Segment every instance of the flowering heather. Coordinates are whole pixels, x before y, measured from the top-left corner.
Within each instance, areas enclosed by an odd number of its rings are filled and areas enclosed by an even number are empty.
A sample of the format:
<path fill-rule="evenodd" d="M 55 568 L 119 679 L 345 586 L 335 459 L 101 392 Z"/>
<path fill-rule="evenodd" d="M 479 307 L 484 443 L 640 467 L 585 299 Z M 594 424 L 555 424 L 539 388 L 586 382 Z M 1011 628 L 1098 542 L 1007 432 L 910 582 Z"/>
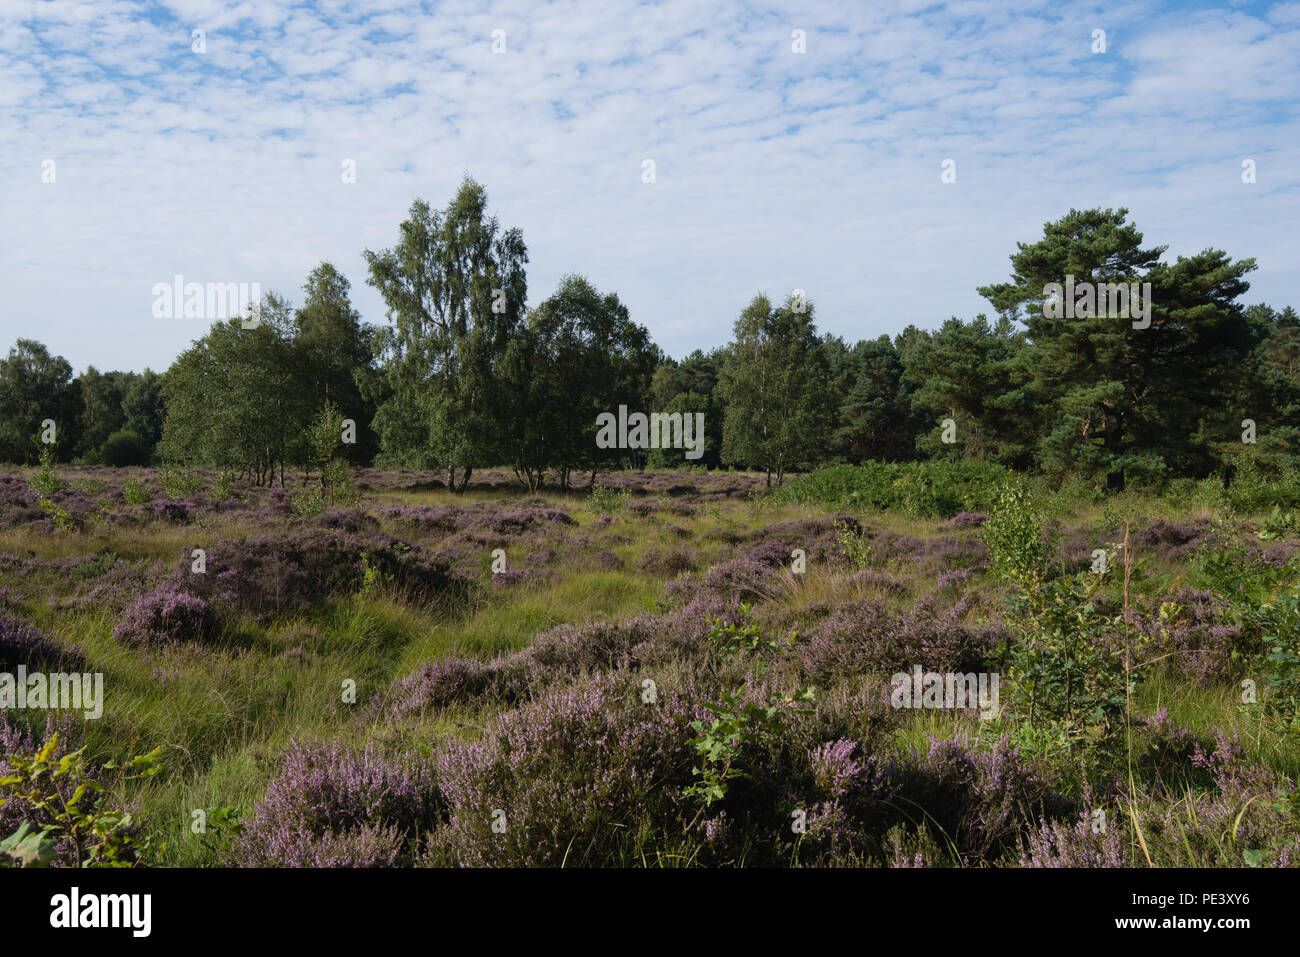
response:
<path fill-rule="evenodd" d="M 206 574 L 191 574 L 189 558 L 181 559 L 175 578 L 184 588 L 211 602 L 220 602 L 236 610 L 266 615 L 300 608 L 329 596 L 353 594 L 363 586 L 366 565 L 379 571 L 398 588 L 417 600 L 431 600 L 462 587 L 446 564 L 392 538 L 376 533 L 364 536 L 304 527 L 292 535 L 280 534 L 240 540 L 220 540 L 206 547 Z"/>
<path fill-rule="evenodd" d="M 0 613 L 0 671 L 12 672 L 19 664 L 30 670 L 37 670 L 42 667 L 55 667 L 71 657 L 39 630 L 16 616 Z"/>
<path fill-rule="evenodd" d="M 234 850 L 234 863 L 243 866 L 310 867 L 386 867 L 413 863 L 420 837 L 438 823 L 441 805 L 431 761 L 411 752 L 390 759 L 371 746 L 358 753 L 339 744 L 306 745 L 295 742 L 287 748 L 281 767 L 255 808 Z"/>
<path fill-rule="evenodd" d="M 145 513 L 159 520 L 179 524 L 190 522 L 190 508 L 186 502 L 167 499 L 153 501 L 142 507 Z"/>
<path fill-rule="evenodd" d="M 127 606 L 114 629 L 114 637 L 125 644 L 136 645 L 161 646 L 178 641 L 204 642 L 219 633 L 218 615 L 207 602 L 183 589 L 173 581 L 164 581 L 153 590 L 137 598 Z"/>
<path fill-rule="evenodd" d="M 940 528 L 951 530 L 981 528 L 988 517 L 984 512 L 975 512 L 961 511 L 956 515 L 940 524 Z"/>
<path fill-rule="evenodd" d="M 1176 606 L 1177 610 L 1170 619 L 1162 621 L 1157 610 L 1140 610 L 1132 616 L 1136 627 L 1152 641 L 1149 657 L 1163 659 L 1163 666 L 1204 686 L 1230 681 L 1238 672 L 1245 654 L 1250 651 L 1249 642 L 1239 626 L 1229 623 L 1224 601 L 1209 590 L 1180 589 L 1163 598 L 1163 604 Z"/>
<path fill-rule="evenodd" d="M 1043 821 L 1034 829 L 1028 832 L 1019 862 L 1020 866 L 1040 868 L 1079 867 L 1128 867 L 1134 865 L 1128 845 L 1127 827 L 1121 819 L 1102 830 L 1098 827 L 1094 811 L 1107 809 L 1094 809 L 1085 806 L 1072 824 L 1060 821 Z M 1116 813 L 1112 807 L 1110 814 Z"/>
<path fill-rule="evenodd" d="M 548 578 L 543 570 L 530 568 L 516 568 L 492 573 L 489 578 L 489 583 L 492 588 L 504 588 L 528 585 L 535 587 Z"/>
<path fill-rule="evenodd" d="M 605 571 L 619 571 L 624 569 L 626 562 L 615 553 L 607 549 L 597 549 L 592 550 L 591 559 L 596 568 Z"/>
<path fill-rule="evenodd" d="M 886 677 L 920 663 L 928 671 L 978 672 L 988 670 L 992 655 L 1007 636 L 999 624 L 968 625 L 962 621 L 973 600 L 966 594 L 954 604 L 945 609 L 933 595 L 920 599 L 906 612 L 896 615 L 872 598 L 845 603 L 803 636 L 797 652 L 805 669 L 815 682 L 822 685 L 870 674 Z"/>
<path fill-rule="evenodd" d="M 924 809 L 924 819 L 941 828 L 966 864 L 995 859 L 1017 845 L 1019 832 L 1042 818 L 1055 818 L 1071 809 L 1073 802 L 1059 793 L 1004 738 L 991 750 L 980 749 L 961 737 L 948 739 L 932 738 L 925 754 L 914 748 L 908 759 L 896 763 L 886 775 L 897 790 L 896 805 Z"/>
<path fill-rule="evenodd" d="M 673 580 L 665 587 L 664 598 L 671 603 L 680 603 L 703 593 L 742 602 L 767 599 L 775 594 L 773 575 L 788 569 L 792 547 L 780 542 L 772 541 L 747 549 L 735 557 L 720 563 L 701 577 L 686 575 Z"/>
<path fill-rule="evenodd" d="M 1209 520 L 1199 519 L 1179 522 L 1169 522 L 1158 520 L 1145 527 L 1130 531 L 1130 545 L 1138 554 L 1146 554 L 1153 551 L 1164 560 L 1180 560 L 1200 546 L 1212 532 Z M 1122 532 L 1117 535 L 1122 539 Z"/>
<path fill-rule="evenodd" d="M 1191 763 L 1205 780 L 1192 788 L 1183 777 L 1170 784 L 1141 785 L 1130 806 L 1137 811 L 1145 847 L 1130 840 L 1132 824 L 1114 802 L 1108 802 L 1109 824 L 1101 834 L 1093 825 L 1092 805 L 1085 793 L 1085 810 L 1071 827 L 1060 821 L 1043 821 L 1028 833 L 1021 866 L 1144 866 L 1148 854 L 1156 866 L 1244 866 L 1246 850 L 1261 854 L 1260 864 L 1284 868 L 1300 862 L 1300 823 L 1275 801 L 1278 795 L 1293 792 L 1296 783 L 1249 759 L 1236 736 L 1218 730 L 1213 747 L 1207 749 L 1198 742 L 1193 745 Z M 1185 738 L 1185 733 L 1168 728 L 1164 717 L 1154 723 L 1164 735 Z"/>
<path fill-rule="evenodd" d="M 383 697 L 381 707 L 400 717 L 481 699 L 509 705 L 585 674 L 643 670 L 649 665 L 685 660 L 705 654 L 709 618 L 738 621 L 738 606 L 706 595 L 681 608 L 661 615 L 643 614 L 618 622 L 597 621 L 557 626 L 538 635 L 529 647 L 485 662 L 459 658 L 444 659 L 427 665 L 395 683 Z"/>
<path fill-rule="evenodd" d="M 334 507 L 326 510 L 314 517 L 314 522 L 325 528 L 353 533 L 378 530 L 379 524 L 376 518 L 360 508 L 346 508 Z"/>
<path fill-rule="evenodd" d="M 743 540 L 752 544 L 775 544 L 783 546 L 788 542 L 791 549 L 797 547 L 804 550 L 810 563 L 817 564 L 829 564 L 833 567 L 848 568 L 850 563 L 839 544 L 842 526 L 847 525 L 852 533 L 871 535 L 868 529 L 852 516 L 846 513 L 838 513 L 819 518 L 788 521 L 773 523 L 748 533 Z M 787 549 L 785 561 L 789 561 Z"/>
<path fill-rule="evenodd" d="M 683 572 L 694 571 L 698 568 L 698 561 L 690 550 L 681 548 L 661 552 L 658 548 L 651 548 L 639 559 L 636 566 L 636 570 L 660 577 L 670 578 Z"/>
<path fill-rule="evenodd" d="M 608 675 L 576 682 L 499 716 L 479 743 L 452 742 L 438 759 L 438 780 L 449 809 L 449 823 L 437 839 L 447 853 L 464 866 L 553 866 L 634 860 L 632 843 L 647 824 L 657 835 L 681 834 L 683 808 L 678 806 L 680 792 L 692 781 L 693 752 L 686 746 L 691 722 L 705 713 L 690 703 L 691 689 L 661 688 L 655 704 L 642 703 L 638 684 L 628 678 Z M 505 832 L 493 832 L 494 813 L 505 812 Z"/>
<path fill-rule="evenodd" d="M 816 785 L 830 800 L 839 800 L 847 794 L 851 786 L 863 769 L 863 764 L 853 756 L 858 746 L 856 742 L 842 739 L 832 742 L 827 742 L 809 752 L 809 762 Z"/>

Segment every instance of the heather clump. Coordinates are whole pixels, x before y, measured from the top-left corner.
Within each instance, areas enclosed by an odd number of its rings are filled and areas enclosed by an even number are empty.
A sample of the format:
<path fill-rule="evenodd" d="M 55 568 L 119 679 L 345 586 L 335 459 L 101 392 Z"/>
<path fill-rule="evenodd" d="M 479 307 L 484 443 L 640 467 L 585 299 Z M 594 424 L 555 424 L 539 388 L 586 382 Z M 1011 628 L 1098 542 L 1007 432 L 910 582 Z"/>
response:
<path fill-rule="evenodd" d="M 451 743 L 438 760 L 438 781 L 448 806 L 449 820 L 434 840 L 444 854 L 465 866 L 546 866 L 635 863 L 641 856 L 680 850 L 683 812 L 678 795 L 691 781 L 692 754 L 686 744 L 690 721 L 702 716 L 689 687 L 659 686 L 653 702 L 645 702 L 640 685 L 623 677 L 606 675 L 580 680 L 497 717 L 480 743 Z"/>
<path fill-rule="evenodd" d="M 979 672 L 989 670 L 1008 635 L 998 623 L 971 624 L 965 620 L 974 599 L 967 594 L 948 607 L 937 596 L 924 596 L 902 613 L 894 613 L 879 601 L 868 598 L 846 603 L 804 634 L 796 652 L 805 670 L 819 684 L 826 685 L 866 675 L 886 678 L 896 672 L 907 671 L 919 663 L 927 671 Z"/>
<path fill-rule="evenodd" d="M 353 595 L 371 582 L 382 581 L 418 600 L 431 601 L 448 594 L 463 591 L 464 584 L 445 563 L 406 543 L 379 534 L 353 535 L 342 531 L 306 528 L 293 534 L 213 542 L 206 550 L 206 573 L 193 574 L 188 561 L 182 561 L 176 574 L 185 589 L 213 603 L 220 603 L 235 611 L 264 616 L 299 609 L 331 596 Z"/>
<path fill-rule="evenodd" d="M 845 567 L 848 561 L 841 547 L 841 540 L 846 526 L 851 533 L 861 537 L 869 543 L 874 536 L 873 532 L 855 518 L 845 513 L 837 513 L 825 517 L 770 523 L 743 536 L 743 540 L 754 545 L 775 542 L 782 545 L 787 542 L 793 547 L 803 549 L 810 563 L 816 564 L 829 563 L 836 567 Z"/>
<path fill-rule="evenodd" d="M 315 745 L 294 742 L 289 746 L 276 773 L 248 819 L 234 847 L 232 863 L 241 866 L 310 867 L 388 867 L 412 864 L 418 854 L 422 835 L 438 826 L 442 805 L 432 761 L 415 753 L 385 755 L 372 745 L 360 750 L 348 748 L 338 742 Z"/>
<path fill-rule="evenodd" d="M 951 518 L 946 520 L 940 524 L 941 528 L 953 530 L 968 529 L 974 529 L 982 527 L 988 516 L 982 512 L 972 512 L 962 511 Z"/>
<path fill-rule="evenodd" d="M 78 660 L 80 656 L 74 652 L 66 651 L 48 637 L 39 629 L 17 616 L 0 611 L 0 671 L 12 672 L 21 664 L 31 672 L 45 668 L 53 669 Z"/>
<path fill-rule="evenodd" d="M 1151 766 L 1162 775 L 1106 802 L 1087 797 L 1076 821 L 1044 820 L 1026 834 L 1021 866 L 1156 866 L 1167 867 L 1212 866 L 1225 867 L 1258 866 L 1288 867 L 1300 862 L 1300 792 L 1292 780 L 1259 765 L 1248 756 L 1238 737 L 1219 729 L 1211 746 L 1193 741 L 1189 768 L 1182 768 L 1187 740 L 1182 740 L 1173 755 L 1177 763 Z M 1166 727 L 1164 718 L 1154 723 L 1160 738 L 1187 738 L 1186 732 Z"/>
<path fill-rule="evenodd" d="M 665 601 L 674 604 L 689 600 L 702 593 L 740 602 L 770 599 L 779 592 L 774 578 L 779 572 L 788 571 L 792 548 L 785 543 L 770 541 L 745 550 L 734 557 L 719 563 L 702 576 L 682 575 L 668 584 L 664 592 Z"/>
<path fill-rule="evenodd" d="M 653 664 L 684 663 L 707 655 L 706 637 L 712 621 L 735 622 L 741 617 L 738 606 L 703 596 L 681 608 L 662 614 L 642 614 L 619 621 L 594 621 L 556 626 L 539 634 L 528 648 L 501 655 L 487 662 L 455 657 L 433 662 L 394 683 L 381 700 L 381 707 L 400 717 L 451 706 L 493 703 L 510 705 L 585 675 L 618 672 L 636 674 Z"/>
<path fill-rule="evenodd" d="M 1252 648 L 1241 627 L 1229 621 L 1227 609 L 1221 599 L 1209 590 L 1178 589 L 1163 598 L 1158 608 L 1152 610 L 1142 609 L 1134 613 L 1131 619 L 1135 627 L 1147 638 L 1150 657 L 1161 662 L 1164 668 L 1182 675 L 1203 688 L 1230 681 L 1239 673 Z"/>
<path fill-rule="evenodd" d="M 221 628 L 216 610 L 208 602 L 186 590 L 173 581 L 164 581 L 148 592 L 139 596 L 127 605 L 114 628 L 114 637 L 125 644 L 158 647 L 174 642 L 205 642 L 216 636 Z"/>
<path fill-rule="evenodd" d="M 652 547 L 638 560 L 636 566 L 638 571 L 661 577 L 670 578 L 683 572 L 690 572 L 698 569 L 698 560 L 689 549 L 682 548 L 663 551 Z"/>

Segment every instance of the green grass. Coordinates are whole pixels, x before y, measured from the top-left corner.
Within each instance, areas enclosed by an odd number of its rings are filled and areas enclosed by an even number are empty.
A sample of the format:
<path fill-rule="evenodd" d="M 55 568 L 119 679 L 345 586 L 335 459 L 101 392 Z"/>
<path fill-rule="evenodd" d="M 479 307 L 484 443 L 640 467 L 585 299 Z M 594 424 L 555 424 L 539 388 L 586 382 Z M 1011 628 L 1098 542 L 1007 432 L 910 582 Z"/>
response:
<path fill-rule="evenodd" d="M 202 541 L 259 533 L 244 520 L 215 519 L 208 528 L 152 523 L 127 528 L 101 523 L 81 532 L 34 533 L 25 527 L 0 531 L 0 554 L 47 559 L 83 558 L 71 571 L 35 568 L 23 577 L 10 602 L 42 629 L 83 650 L 91 671 L 103 671 L 108 702 L 103 720 L 84 723 L 88 750 L 95 759 L 119 759 L 162 746 L 163 771 L 130 796 L 168 850 L 160 862 L 183 866 L 219 863 L 220 857 L 189 831 L 190 811 L 222 805 L 251 809 L 290 740 L 342 740 L 431 750 L 446 736 L 473 738 L 493 718 L 490 710 L 457 707 L 409 721 L 368 723 L 359 719 L 374 697 L 429 662 L 457 655 L 485 659 L 526 648 L 540 633 L 559 625 L 622 618 L 658 609 L 666 579 L 636 570 L 650 549 L 691 548 L 703 573 L 745 535 L 772 523 L 820 518 L 832 511 L 846 511 L 875 530 L 926 538 L 941 534 L 942 514 L 919 515 L 900 506 L 906 472 L 894 470 L 803 479 L 758 507 L 739 499 L 698 505 L 695 516 L 672 515 L 668 498 L 648 517 L 623 509 L 613 524 L 599 530 L 584 492 L 540 495 L 540 500 L 573 516 L 580 526 L 565 530 L 541 584 L 517 581 L 496 589 L 485 582 L 474 600 L 455 608 L 422 606 L 391 590 L 339 596 L 265 624 L 238 620 L 202 652 L 124 648 L 113 636 L 113 618 L 102 610 L 76 610 L 46 601 L 92 583 L 118 560 L 169 565 Z M 1218 728 L 1236 731 L 1255 761 L 1293 779 L 1300 777 L 1300 740 L 1260 718 L 1261 709 L 1241 705 L 1238 687 L 1203 688 L 1158 671 L 1140 684 L 1131 705 L 1135 719 L 1167 707 L 1170 717 L 1208 745 Z M 907 586 L 899 593 L 810 561 L 806 575 L 777 577 L 772 600 L 756 609 L 760 620 L 781 626 L 782 636 L 820 610 L 868 597 L 900 610 L 930 593 L 940 566 L 873 560 L 872 569 L 898 577 Z M 1116 522 L 1229 517 L 1208 496 L 1186 502 L 1131 491 L 1098 503 L 1083 489 L 1052 494 L 1037 488 L 1038 500 L 1055 523 L 1099 538 Z M 381 505 L 518 504 L 515 490 L 454 496 L 444 491 L 381 490 L 363 493 L 363 507 L 373 512 Z M 925 711 L 904 715 L 890 739 L 898 754 L 971 726 L 966 718 Z M 647 834 L 637 837 L 629 864 L 661 867 L 690 866 L 699 848 Z M 1195 568 L 1151 559 L 1132 585 L 1149 594 L 1198 579 Z M 978 597 L 966 618 L 971 622 L 1000 617 L 1006 589 L 979 574 L 965 584 Z M 623 570 L 599 570 L 565 551 L 565 541 L 579 534 L 624 562 Z M 585 847 L 575 845 L 566 864 L 590 863 Z M 356 683 L 357 704 L 343 702 L 344 682 Z M 988 476 L 974 471 L 963 479 L 971 489 Z M 437 547 L 437 536 L 415 537 L 422 546 Z M 827 692 L 845 696 L 856 690 L 845 686 Z M 944 835 L 927 838 L 941 848 Z"/>

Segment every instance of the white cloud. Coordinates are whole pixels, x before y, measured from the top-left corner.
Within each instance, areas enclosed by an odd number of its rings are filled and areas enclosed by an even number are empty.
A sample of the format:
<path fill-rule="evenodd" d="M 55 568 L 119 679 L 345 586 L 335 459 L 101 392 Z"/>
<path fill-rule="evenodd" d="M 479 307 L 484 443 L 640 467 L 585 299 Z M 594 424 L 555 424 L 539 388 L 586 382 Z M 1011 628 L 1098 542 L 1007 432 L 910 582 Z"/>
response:
<path fill-rule="evenodd" d="M 348 274 L 364 317 L 382 322 L 382 304 L 366 284 L 361 249 L 390 245 L 413 197 L 445 204 L 465 172 L 484 182 L 503 224 L 520 226 L 530 247 L 530 302 L 541 301 L 565 272 L 579 271 L 620 296 L 670 354 L 726 342 L 735 316 L 755 291 L 809 290 L 822 328 L 856 339 L 987 310 L 974 287 L 1006 277 L 1009 253 L 1071 207 L 1127 205 L 1149 242 L 1187 253 L 1211 245 L 1260 260 L 1250 301 L 1294 302 L 1297 276 L 1296 46 L 1300 28 L 1293 6 L 1182 13 L 1135 1 L 1108 5 L 916 3 L 849 8 L 823 1 L 755 11 L 746 5 L 515 3 L 279 4 L 169 0 L 159 23 L 128 2 L 13 2 L 0 5 L 0 207 L 9 234 L 0 251 L 7 306 L 0 319 L 0 350 L 20 336 L 36 336 L 81 367 L 164 368 L 204 324 L 151 319 L 149 287 L 180 272 L 197 281 L 255 281 L 295 298 L 310 266 L 329 258 Z M 1259 183 L 1240 184 L 1240 159 L 1258 162 Z M 1107 29 L 1108 53 L 1090 53 L 1092 29 Z M 42 159 L 57 159 L 58 183 L 41 184 Z M 957 184 L 940 183 L 940 161 L 957 160 Z M 192 28 L 207 30 L 207 54 L 190 51 Z M 357 161 L 357 184 L 340 183 L 342 160 Z M 656 160 L 657 183 L 640 183 L 642 159 Z M 805 29 L 808 53 L 791 53 L 790 34 Z M 492 53 L 492 30 L 506 30 L 507 54 Z"/>

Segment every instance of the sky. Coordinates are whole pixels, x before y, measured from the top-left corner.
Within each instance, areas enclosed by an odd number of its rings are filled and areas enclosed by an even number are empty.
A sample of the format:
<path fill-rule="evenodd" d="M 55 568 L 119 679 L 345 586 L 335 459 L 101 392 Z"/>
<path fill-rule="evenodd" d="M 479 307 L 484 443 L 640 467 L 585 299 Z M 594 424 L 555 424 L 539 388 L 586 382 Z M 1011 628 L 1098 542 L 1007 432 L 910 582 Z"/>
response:
<path fill-rule="evenodd" d="M 324 259 L 351 279 L 353 300 L 366 322 L 385 323 L 384 304 L 367 280 L 363 251 L 392 247 L 413 199 L 444 207 L 466 174 L 483 184 L 502 226 L 519 226 L 529 249 L 529 306 L 538 305 L 567 273 L 581 273 L 603 292 L 615 292 L 670 356 L 725 344 L 738 314 L 755 294 L 806 290 L 819 329 L 854 341 L 993 311 L 975 288 L 1009 278 L 1009 256 L 1072 208 L 1126 207 L 1149 245 L 1168 245 L 1167 260 L 1210 247 L 1259 262 L 1243 302 L 1300 306 L 1300 124 L 1300 3 L 851 2 L 461 3 L 0 0 L 0 351 L 32 337 L 80 369 L 163 369 L 208 327 L 209 319 L 155 316 L 156 283 L 256 283 L 300 303 L 305 275 Z M 1243 183 L 1243 161 L 1254 161 L 1255 183 Z"/>

